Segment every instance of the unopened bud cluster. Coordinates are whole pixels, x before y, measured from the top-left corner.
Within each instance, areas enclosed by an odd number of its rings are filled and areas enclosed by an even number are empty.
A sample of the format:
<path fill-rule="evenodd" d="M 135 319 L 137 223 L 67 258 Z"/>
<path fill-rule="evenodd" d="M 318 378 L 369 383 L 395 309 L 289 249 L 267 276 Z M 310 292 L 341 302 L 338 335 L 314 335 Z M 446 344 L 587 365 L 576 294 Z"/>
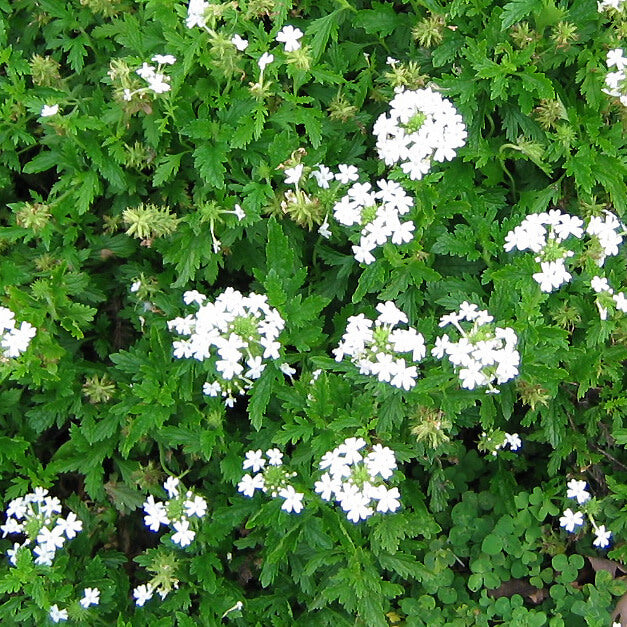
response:
<path fill-rule="evenodd" d="M 195 314 L 176 318 L 168 322 L 169 329 L 189 338 L 173 342 L 174 358 L 192 358 L 210 363 L 214 378 L 204 384 L 203 392 L 210 397 L 223 396 L 226 406 L 233 407 L 236 394 L 244 394 L 261 375 L 266 366 L 266 360 L 280 360 L 280 344 L 277 339 L 284 326 L 284 322 L 277 310 L 269 306 L 265 295 L 252 293 L 247 297 L 232 288 L 228 288 L 212 302 L 208 301 L 206 296 L 196 291 L 185 292 L 183 301 L 187 304 L 195 303 L 199 308 Z"/>

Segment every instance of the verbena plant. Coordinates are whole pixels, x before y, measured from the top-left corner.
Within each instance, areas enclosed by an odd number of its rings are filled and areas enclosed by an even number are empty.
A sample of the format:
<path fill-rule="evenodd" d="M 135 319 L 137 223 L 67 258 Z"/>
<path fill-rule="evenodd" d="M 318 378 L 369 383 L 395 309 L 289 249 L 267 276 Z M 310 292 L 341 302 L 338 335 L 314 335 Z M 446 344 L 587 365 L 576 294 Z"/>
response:
<path fill-rule="evenodd" d="M 627 403 L 624 364 L 627 359 L 625 215 L 626 8 L 621 0 L 394 0 L 244 0 L 225 2 L 158 0 L 0 0 L 0 244 L 1 408 L 0 463 L 3 506 L 0 620 L 3 625 L 57 622 L 130 625 L 594 625 L 627 624 L 625 573 Z"/>

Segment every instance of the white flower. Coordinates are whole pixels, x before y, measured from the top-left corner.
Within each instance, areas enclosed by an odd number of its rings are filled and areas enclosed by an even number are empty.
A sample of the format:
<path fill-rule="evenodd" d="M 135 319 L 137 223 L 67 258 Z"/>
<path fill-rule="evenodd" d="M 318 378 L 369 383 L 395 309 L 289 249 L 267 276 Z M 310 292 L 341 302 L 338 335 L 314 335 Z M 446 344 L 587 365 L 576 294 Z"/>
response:
<path fill-rule="evenodd" d="M 298 513 L 304 508 L 302 502 L 304 494 L 296 492 L 292 485 L 288 485 L 287 487 L 280 490 L 278 495 L 285 500 L 280 508 L 289 513 L 293 512 Z"/>
<path fill-rule="evenodd" d="M 150 584 L 143 584 L 136 587 L 133 591 L 133 596 L 138 607 L 142 607 L 146 602 L 152 598 L 154 590 Z"/>
<path fill-rule="evenodd" d="M 233 213 L 234 213 L 240 222 L 246 217 L 246 215 L 244 211 L 240 205 L 239 204 L 235 204 Z"/>
<path fill-rule="evenodd" d="M 340 479 L 332 478 L 330 473 L 324 473 L 319 481 L 315 482 L 314 487 L 314 491 L 319 494 L 320 494 L 321 498 L 327 501 L 331 499 L 331 497 L 341 489 L 341 484 Z"/>
<path fill-rule="evenodd" d="M 286 168 L 284 171 L 285 179 L 285 183 L 289 185 L 294 185 L 298 186 L 298 184 L 302 176 L 304 165 L 302 164 L 298 164 L 291 168 Z"/>
<path fill-rule="evenodd" d="M 596 537 L 593 542 L 594 546 L 602 548 L 606 548 L 610 544 L 611 531 L 607 530 L 603 524 L 597 528 L 593 529 Z"/>
<path fill-rule="evenodd" d="M 241 52 L 245 51 L 248 46 L 248 40 L 242 38 L 239 34 L 235 34 L 231 39 L 231 43 L 235 46 L 237 50 Z"/>
<path fill-rule="evenodd" d="M 156 63 L 162 65 L 171 65 L 176 62 L 176 58 L 172 55 L 162 55 L 156 54 L 158 55 L 153 56 L 151 60 Z"/>
<path fill-rule="evenodd" d="M 184 505 L 185 513 L 188 517 L 195 516 L 201 518 L 205 516 L 207 511 L 207 503 L 205 499 L 200 496 L 195 495 L 193 499 L 189 499 L 184 501 Z"/>
<path fill-rule="evenodd" d="M 282 465 L 283 454 L 278 448 L 273 448 L 266 451 L 266 456 L 268 457 L 268 461 L 269 465 L 274 466 L 278 466 Z"/>
<path fill-rule="evenodd" d="M 522 445 L 522 441 L 517 433 L 511 434 L 505 433 L 506 442 L 510 447 L 511 451 L 516 451 L 520 449 Z"/>
<path fill-rule="evenodd" d="M 273 55 L 266 52 L 262 54 L 258 61 L 258 65 L 260 69 L 262 72 L 265 70 L 266 66 L 273 62 L 274 61 L 274 57 Z"/>
<path fill-rule="evenodd" d="M 378 500 L 377 509 L 378 512 L 395 512 L 400 506 L 400 500 L 399 502 L 400 494 L 398 488 L 395 487 L 387 490 L 385 486 L 382 485 L 378 487 L 375 498 Z"/>
<path fill-rule="evenodd" d="M 265 465 L 266 461 L 263 457 L 263 453 L 260 449 L 255 451 L 249 450 L 245 455 L 245 459 L 243 463 L 243 469 L 245 470 L 249 468 L 255 473 L 259 472 Z"/>
<path fill-rule="evenodd" d="M 563 515 L 560 519 L 560 526 L 565 528 L 569 532 L 574 532 L 575 527 L 583 525 L 583 515 L 580 511 L 574 512 L 569 508 L 563 512 Z"/>
<path fill-rule="evenodd" d="M 388 324 L 394 326 L 400 322 L 407 323 L 409 318 L 399 309 L 395 305 L 392 301 L 386 301 L 377 305 L 376 309 L 380 314 L 378 318 L 379 321 L 384 324 Z"/>
<path fill-rule="evenodd" d="M 324 189 L 328 189 L 331 181 L 333 181 L 335 177 L 329 168 L 322 164 L 318 164 L 318 170 L 313 170 L 310 176 L 315 178 L 317 182 L 318 186 Z"/>
<path fill-rule="evenodd" d="M 181 520 L 174 522 L 172 526 L 175 531 L 171 538 L 174 543 L 182 547 L 189 546 L 195 537 L 196 533 L 189 528 L 189 522 L 186 518 Z"/>
<path fill-rule="evenodd" d="M 568 483 L 567 497 L 576 499 L 579 504 L 582 504 L 588 501 L 591 497 L 590 493 L 586 491 L 587 484 L 585 481 L 572 479 Z"/>
<path fill-rule="evenodd" d="M 61 609 L 55 604 L 50 607 L 49 614 L 50 618 L 54 623 L 58 623 L 61 621 L 66 621 L 68 618 L 68 614 L 67 609 Z"/>
<path fill-rule="evenodd" d="M 85 588 L 83 598 L 79 601 L 81 606 L 84 608 L 87 608 L 92 605 L 98 605 L 100 600 L 100 590 L 97 588 Z"/>
<path fill-rule="evenodd" d="M 354 165 L 341 164 L 338 166 L 339 172 L 335 176 L 336 180 L 340 181 L 343 184 L 347 184 L 352 181 L 357 181 L 359 177 L 358 169 Z"/>
<path fill-rule="evenodd" d="M 326 239 L 329 239 L 332 235 L 332 233 L 328 226 L 330 226 L 326 215 L 325 218 L 323 222 L 320 226 L 318 230 L 319 234 Z"/>
<path fill-rule="evenodd" d="M 254 477 L 249 474 L 245 474 L 242 478 L 238 485 L 238 491 L 248 497 L 252 497 L 256 489 L 264 490 L 265 485 L 264 478 L 262 474 L 256 474 Z"/>
<path fill-rule="evenodd" d="M 61 518 L 57 519 L 57 527 L 65 534 L 68 539 L 73 539 L 82 529 L 83 524 L 81 520 L 79 520 L 74 512 L 70 512 L 65 519 Z"/>
<path fill-rule="evenodd" d="M 186 20 L 186 27 L 192 29 L 194 26 L 205 27 L 206 23 L 204 15 L 210 3 L 203 0 L 190 0 L 188 8 L 188 14 Z"/>
<path fill-rule="evenodd" d="M 53 105 L 44 105 L 41 110 L 40 117 L 48 117 L 53 116 L 57 114 L 59 110 L 59 106 L 60 105 L 57 104 Z"/>
<path fill-rule="evenodd" d="M 146 514 L 144 518 L 145 525 L 152 531 L 154 532 L 158 531 L 161 524 L 166 525 L 170 523 L 165 506 L 162 502 L 155 502 L 154 497 L 150 494 L 143 506 L 143 508 Z"/>
<path fill-rule="evenodd" d="M 279 42 L 284 43 L 284 48 L 285 52 L 290 52 L 298 50 L 301 46 L 299 39 L 304 35 L 301 30 L 290 25 L 286 25 L 277 33 L 276 40 Z"/>
<path fill-rule="evenodd" d="M 180 482 L 178 478 L 171 476 L 169 476 L 164 483 L 163 487 L 170 499 L 175 498 L 179 495 L 179 491 L 178 487 Z"/>
<path fill-rule="evenodd" d="M 340 454 L 344 455 L 344 459 L 345 463 L 352 464 L 362 460 L 362 455 L 358 452 L 367 444 L 363 438 L 349 437 L 337 448 Z"/>

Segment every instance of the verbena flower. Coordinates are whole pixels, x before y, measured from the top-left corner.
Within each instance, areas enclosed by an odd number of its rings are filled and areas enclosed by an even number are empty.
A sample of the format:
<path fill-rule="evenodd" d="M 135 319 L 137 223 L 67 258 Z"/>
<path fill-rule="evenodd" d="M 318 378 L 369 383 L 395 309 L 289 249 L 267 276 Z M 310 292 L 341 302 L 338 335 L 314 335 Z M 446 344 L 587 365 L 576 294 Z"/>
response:
<path fill-rule="evenodd" d="M 9 549 L 8 556 L 11 564 L 15 565 L 17 561 L 17 554 L 21 551 L 30 551 L 33 545 L 32 552 L 35 556 L 34 563 L 40 565 L 51 566 L 57 550 L 63 547 L 66 541 L 75 537 L 82 529 L 82 521 L 71 511 L 66 518 L 61 516 L 62 508 L 61 503 L 57 497 L 49 496 L 48 490 L 38 487 L 33 492 L 10 501 L 7 507 L 5 524 L 0 527 L 4 537 L 10 534 L 21 534 L 27 538 L 21 543 L 15 543 L 13 549 Z"/>
<path fill-rule="evenodd" d="M 195 303 L 199 308 L 197 312 L 184 318 L 179 317 L 168 322 L 168 328 L 189 339 L 173 341 L 174 358 L 193 358 L 199 361 L 207 361 L 212 370 L 212 379 L 204 383 L 203 392 L 210 397 L 223 396 L 226 406 L 234 406 L 235 395 L 245 393 L 260 376 L 269 360 L 279 360 L 281 346 L 277 339 L 284 326 L 284 322 L 278 311 L 268 305 L 266 296 L 253 293 L 245 297 L 237 290 L 228 287 L 214 302 L 208 301 L 206 296 L 195 291 L 189 291 L 184 294 L 184 301 L 188 304 Z"/>
<path fill-rule="evenodd" d="M 592 545 L 602 548 L 607 548 L 610 543 L 610 539 L 612 534 L 611 531 L 607 530 L 604 525 L 594 528 L 595 538 Z"/>
<path fill-rule="evenodd" d="M 447 333 L 437 339 L 431 355 L 441 359 L 446 355 L 455 368 L 463 387 L 471 390 L 477 387 L 487 386 L 489 393 L 499 393 L 492 383 L 502 384 L 518 375 L 520 356 L 516 349 L 517 337 L 513 329 L 498 327 L 493 322 L 493 318 L 487 311 L 478 309 L 477 305 L 465 301 L 460 306 L 459 311 L 441 317 L 439 327 L 453 325 L 461 335 L 458 341 L 452 341 Z M 465 321 L 473 323 L 470 328 L 465 329 L 459 324 Z"/>
<path fill-rule="evenodd" d="M 36 334 L 36 328 L 27 322 L 22 322 L 18 327 L 16 322 L 14 313 L 8 308 L 0 306 L 0 346 L 3 351 L 2 355 L 6 358 L 13 358 L 17 357 L 26 351 L 32 339 Z"/>
<path fill-rule="evenodd" d="M 290 25 L 286 25 L 277 33 L 276 38 L 277 41 L 283 43 L 285 52 L 292 52 L 297 50 L 301 47 L 300 40 L 304 34 L 301 30 Z"/>
<path fill-rule="evenodd" d="M 205 499 L 190 490 L 186 490 L 177 478 L 169 477 L 164 484 L 164 489 L 170 498 L 166 502 L 156 501 L 153 496 L 149 495 L 143 505 L 145 525 L 153 532 L 159 531 L 161 525 L 170 526 L 174 532 L 171 537 L 172 542 L 182 547 L 189 546 L 194 539 L 197 532 L 193 529 L 196 520 L 203 518 L 207 512 L 207 504 Z"/>
<path fill-rule="evenodd" d="M 79 602 L 82 607 L 86 609 L 92 605 L 98 605 L 100 601 L 100 590 L 97 588 L 85 588 L 83 596 Z"/>
<path fill-rule="evenodd" d="M 377 139 L 376 145 L 379 156 L 389 167 L 400 161 L 402 170 L 413 180 L 420 180 L 430 169 L 433 161 L 443 162 L 455 158 L 456 150 L 465 145 L 467 133 L 465 125 L 452 103 L 430 88 L 409 91 L 399 87 L 390 104 L 389 114 L 381 114 L 375 123 L 373 132 Z"/>
<path fill-rule="evenodd" d="M 359 244 L 352 247 L 355 258 L 359 263 L 372 264 L 375 259 L 371 251 L 389 241 L 398 245 L 409 242 L 413 239 L 414 225 L 412 221 L 401 221 L 400 217 L 408 213 L 413 205 L 413 200 L 397 182 L 382 179 L 377 182 L 378 190 L 374 190 L 370 183 L 354 183 L 347 192 L 333 207 L 333 215 L 340 224 L 350 227 L 355 226 L 359 228 L 360 236 Z"/>
<path fill-rule="evenodd" d="M 304 494 L 296 491 L 289 481 L 297 474 L 287 470 L 283 464 L 283 454 L 278 448 L 272 448 L 263 453 L 260 449 L 247 451 L 243 465 L 243 470 L 251 470 L 253 474 L 245 474 L 238 484 L 238 491 L 248 497 L 252 497 L 255 491 L 259 490 L 269 494 L 274 498 L 281 497 L 284 501 L 281 507 L 286 512 L 300 513 L 304 507 L 302 502 Z"/>
<path fill-rule="evenodd" d="M 337 348 L 333 350 L 336 361 L 340 361 L 347 355 L 358 368 L 361 374 L 377 377 L 379 381 L 388 383 L 395 387 L 408 390 L 414 387 L 418 373 L 416 365 L 427 354 L 423 335 L 412 327 L 405 329 L 397 328 L 397 325 L 408 322 L 407 316 L 390 301 L 376 305 L 380 314 L 373 322 L 362 314 L 348 318 L 346 330 Z M 411 353 L 411 358 L 400 356 Z"/>
<path fill-rule="evenodd" d="M 591 498 L 590 493 L 586 491 L 587 484 L 585 481 L 572 479 L 568 482 L 567 487 L 567 497 L 576 499 L 579 504 L 582 504 L 586 502 Z"/>
<path fill-rule="evenodd" d="M 574 532 L 576 527 L 582 526 L 584 522 L 583 513 L 579 511 L 574 512 L 569 508 L 564 510 L 563 514 L 560 518 L 560 526 L 564 528 L 567 532 Z"/>
<path fill-rule="evenodd" d="M 607 54 L 607 63 L 608 69 L 615 66 L 616 70 L 608 72 L 605 77 L 605 86 L 602 91 L 610 96 L 618 98 L 620 102 L 623 106 L 627 106 L 627 76 L 626 72 L 627 64 L 627 57 L 624 56 L 624 51 L 620 48 L 610 50 Z"/>
<path fill-rule="evenodd" d="M 56 115 L 59 111 L 59 107 L 58 103 L 53 105 L 44 105 L 41 110 L 40 115 L 40 117 L 50 117 Z"/>
<path fill-rule="evenodd" d="M 509 447 L 511 451 L 516 452 L 522 447 L 522 441 L 517 432 L 512 434 L 497 429 L 486 432 L 482 432 L 478 446 L 478 450 L 489 452 L 492 456 L 496 457 L 499 450 Z"/>
<path fill-rule="evenodd" d="M 366 452 L 366 441 L 362 438 L 350 437 L 335 449 L 326 453 L 319 463 L 320 470 L 327 470 L 315 484 L 314 488 L 323 500 L 338 502 L 350 521 L 356 523 L 371 516 L 376 512 L 384 513 L 396 511 L 400 506 L 400 493 L 397 487 L 389 488 L 384 481 L 392 477 L 397 465 L 394 451 L 377 443 Z"/>
<path fill-rule="evenodd" d="M 602 267 L 607 256 L 616 256 L 623 241 L 623 236 L 627 231 L 625 226 L 615 215 L 606 210 L 602 216 L 591 216 L 586 227 L 586 233 L 590 235 L 596 248 L 596 261 L 598 266 Z"/>
<path fill-rule="evenodd" d="M 59 623 L 59 622 L 68 620 L 68 614 L 67 609 L 61 609 L 55 604 L 50 607 L 49 614 L 50 619 L 55 623 Z"/>
<path fill-rule="evenodd" d="M 557 209 L 547 212 L 530 214 L 524 218 L 521 224 L 507 234 L 505 240 L 504 249 L 508 252 L 515 248 L 521 251 L 529 249 L 538 255 L 534 258 L 540 265 L 540 272 L 534 273 L 533 277 L 536 282 L 540 284 L 540 289 L 545 292 L 551 292 L 570 280 L 572 276 L 566 269 L 565 261 L 574 255 L 573 251 L 563 244 L 571 236 L 580 239 L 583 235 L 583 221 L 578 217 L 563 213 Z"/>
<path fill-rule="evenodd" d="M 144 62 L 142 66 L 134 72 L 147 83 L 147 87 L 132 90 L 127 87 L 124 91 L 124 100 L 128 101 L 132 100 L 133 96 L 151 92 L 156 95 L 168 92 L 171 88 L 170 83 L 170 77 L 164 74 L 162 70 L 164 65 L 171 65 L 176 62 L 176 58 L 172 55 L 154 55 L 151 60 L 157 63 L 156 67 Z"/>

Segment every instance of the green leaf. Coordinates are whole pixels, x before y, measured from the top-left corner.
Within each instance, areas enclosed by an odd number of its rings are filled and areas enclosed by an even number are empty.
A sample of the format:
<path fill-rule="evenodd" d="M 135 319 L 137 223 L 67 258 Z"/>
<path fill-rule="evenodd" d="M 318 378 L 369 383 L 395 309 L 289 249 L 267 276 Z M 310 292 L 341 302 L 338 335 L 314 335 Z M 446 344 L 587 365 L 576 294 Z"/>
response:
<path fill-rule="evenodd" d="M 514 0 L 509 2 L 503 7 L 503 11 L 501 15 L 501 30 L 505 30 L 533 12 L 542 8 L 542 4 L 541 0 Z"/>
<path fill-rule="evenodd" d="M 305 35 L 306 39 L 310 41 L 311 48 L 311 52 L 314 63 L 318 61 L 326 48 L 330 37 L 336 42 L 339 25 L 343 20 L 343 15 L 344 8 L 340 8 L 322 17 L 312 21 L 306 30 Z"/>
<path fill-rule="evenodd" d="M 359 11 L 354 20 L 354 25 L 363 28 L 368 34 L 372 34 L 384 37 L 391 35 L 394 30 L 404 21 L 403 15 L 396 11 L 393 3 L 382 3 L 376 1 L 372 3 L 373 9 Z"/>
<path fill-rule="evenodd" d="M 274 384 L 276 380 L 276 373 L 274 369 L 270 368 L 266 368 L 259 379 L 254 384 L 250 392 L 250 400 L 248 406 L 248 411 L 252 426 L 258 431 L 261 427 L 263 422 L 264 414 L 271 397 Z"/>
<path fill-rule="evenodd" d="M 164 155 L 159 161 L 154 174 L 152 183 L 154 187 L 158 187 L 171 178 L 179 171 L 181 159 L 184 153 Z"/>
<path fill-rule="evenodd" d="M 222 142 L 208 143 L 197 147 L 193 152 L 194 164 L 203 180 L 210 185 L 219 189 L 225 188 L 224 175 L 226 170 L 223 164 L 227 158 L 227 144 Z"/>

